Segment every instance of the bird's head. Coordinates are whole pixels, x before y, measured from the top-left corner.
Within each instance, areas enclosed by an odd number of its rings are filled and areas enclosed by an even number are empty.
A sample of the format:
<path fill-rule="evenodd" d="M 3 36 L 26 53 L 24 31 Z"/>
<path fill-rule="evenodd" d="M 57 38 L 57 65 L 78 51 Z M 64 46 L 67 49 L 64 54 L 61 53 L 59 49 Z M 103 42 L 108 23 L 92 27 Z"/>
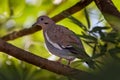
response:
<path fill-rule="evenodd" d="M 43 30 L 50 27 L 51 26 L 55 24 L 55 22 L 47 16 L 42 16 L 38 17 L 38 18 L 35 24 L 34 25 L 34 26 L 38 26 L 42 27 Z"/>

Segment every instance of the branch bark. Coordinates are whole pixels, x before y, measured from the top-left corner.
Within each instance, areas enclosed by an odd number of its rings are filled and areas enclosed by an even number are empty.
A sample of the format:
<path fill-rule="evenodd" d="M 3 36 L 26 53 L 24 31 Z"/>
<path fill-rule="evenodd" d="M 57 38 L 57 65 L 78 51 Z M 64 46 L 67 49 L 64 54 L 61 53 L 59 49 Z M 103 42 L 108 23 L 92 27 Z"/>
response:
<path fill-rule="evenodd" d="M 66 13 L 66 12 L 72 15 L 73 14 L 79 11 L 84 8 L 94 0 L 82 0 L 76 4 L 70 8 L 69 8 L 66 10 L 60 13 L 52 18 L 55 22 L 57 22 L 65 18 L 66 17 L 62 15 Z M 7 35 L 2 37 L 1 39 L 6 40 L 4 41 L 13 40 L 20 37 L 31 34 L 40 30 L 41 30 L 41 27 L 35 26 L 33 25 L 31 28 L 25 29 L 18 31 L 13 32 Z M 69 16 L 69 15 L 68 14 L 68 16 Z"/>
<path fill-rule="evenodd" d="M 115 6 L 111 0 L 94 0 L 96 4 L 99 9 L 103 14 L 104 16 L 104 13 L 108 14 L 113 15 L 120 18 L 120 13 Z M 106 16 L 105 17 L 106 19 Z"/>
<path fill-rule="evenodd" d="M 94 0 L 97 6 L 102 13 L 104 17 L 111 26 L 113 29 L 114 30 L 118 32 L 120 31 L 120 26 L 118 25 L 120 25 L 118 21 L 120 20 L 120 13 L 115 6 L 111 0 Z"/>
<path fill-rule="evenodd" d="M 40 67 L 41 68 L 48 70 L 55 73 L 70 77 L 71 78 L 73 78 L 77 80 L 79 79 L 80 80 L 80 79 L 83 80 L 98 80 L 94 78 L 96 77 L 95 76 L 91 74 L 80 70 L 74 69 L 68 66 L 66 66 L 62 64 L 52 61 L 50 61 L 41 57 L 35 55 L 29 52 L 25 51 L 10 44 L 4 41 L 12 40 L 20 37 L 21 37 L 25 35 L 31 34 L 40 30 L 41 30 L 41 27 L 35 26 L 33 25 L 32 27 L 28 29 L 24 29 L 17 32 L 14 32 L 5 36 L 0 39 L 0 51 L 12 56 L 23 61 L 25 61 L 29 63 Z M 57 15 L 52 18 L 55 22 L 57 22 L 65 18 L 64 16 L 61 16 L 66 12 L 70 14 L 72 14 L 78 11 L 79 11 L 85 7 L 93 1 L 94 0 L 82 0 L 82 1 L 78 3 L 72 7 L 64 11 Z"/>
<path fill-rule="evenodd" d="M 35 65 L 39 67 L 53 72 L 59 74 L 70 77 L 71 78 L 73 78 L 77 80 L 99 80 L 94 78 L 97 78 L 93 75 L 83 71 L 71 68 L 72 67 L 66 66 L 65 65 L 52 61 L 50 61 L 39 56 L 37 56 L 29 52 L 25 51 L 10 44 L 6 42 L 1 39 L 0 40 L 0 51 L 5 52 L 5 53 L 14 57 L 23 61 L 25 61 L 31 64 Z"/>

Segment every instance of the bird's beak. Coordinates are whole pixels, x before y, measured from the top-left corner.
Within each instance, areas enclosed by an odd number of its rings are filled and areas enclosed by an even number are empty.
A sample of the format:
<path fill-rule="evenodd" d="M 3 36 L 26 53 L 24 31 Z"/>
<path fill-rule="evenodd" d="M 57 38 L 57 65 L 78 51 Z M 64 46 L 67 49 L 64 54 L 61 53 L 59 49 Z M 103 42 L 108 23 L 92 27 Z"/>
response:
<path fill-rule="evenodd" d="M 37 23 L 39 22 L 36 22 L 31 26 L 33 27 L 38 26 L 42 26 Z"/>
<path fill-rule="evenodd" d="M 38 25 L 35 23 L 31 26 L 34 27 Z"/>

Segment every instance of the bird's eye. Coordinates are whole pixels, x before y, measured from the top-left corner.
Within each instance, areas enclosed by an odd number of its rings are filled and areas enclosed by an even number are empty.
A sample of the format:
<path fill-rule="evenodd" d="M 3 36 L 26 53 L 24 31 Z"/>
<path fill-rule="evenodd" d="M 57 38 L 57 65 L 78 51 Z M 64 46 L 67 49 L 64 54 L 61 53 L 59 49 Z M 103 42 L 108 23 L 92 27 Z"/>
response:
<path fill-rule="evenodd" d="M 43 20 L 43 18 L 40 19 Z"/>
<path fill-rule="evenodd" d="M 43 23 L 46 24 L 48 24 L 48 22 Z"/>

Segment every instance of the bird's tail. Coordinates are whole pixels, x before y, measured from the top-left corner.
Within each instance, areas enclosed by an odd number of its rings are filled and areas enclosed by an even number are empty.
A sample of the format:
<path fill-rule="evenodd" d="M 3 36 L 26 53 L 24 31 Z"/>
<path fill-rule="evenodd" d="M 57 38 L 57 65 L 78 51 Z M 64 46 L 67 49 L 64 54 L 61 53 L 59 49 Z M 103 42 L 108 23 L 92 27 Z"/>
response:
<path fill-rule="evenodd" d="M 95 61 L 92 60 L 90 56 L 86 53 L 83 47 L 84 46 L 78 46 L 80 47 L 76 46 L 78 45 L 72 44 L 73 47 L 67 47 L 64 49 L 69 49 L 69 51 L 73 53 L 72 55 L 77 57 L 77 58 L 81 59 L 85 62 L 87 63 L 90 68 L 95 69 Z"/>
<path fill-rule="evenodd" d="M 83 52 L 85 54 L 80 55 L 82 54 L 77 55 L 76 57 L 80 59 L 82 59 L 82 61 L 87 63 L 89 67 L 89 68 L 94 69 L 95 69 L 95 61 L 92 59 L 91 58 L 87 53 Z"/>
<path fill-rule="evenodd" d="M 94 69 L 95 69 L 95 61 L 86 53 L 84 49 L 81 50 L 81 48 L 79 52 L 81 51 L 81 55 L 80 53 L 79 58 L 83 59 L 83 61 L 87 63 L 89 67 L 89 68 Z"/>
<path fill-rule="evenodd" d="M 80 56 L 82 55 L 76 55 L 77 58 L 82 59 L 82 62 L 86 62 L 88 64 L 89 68 L 94 69 L 95 69 L 95 61 L 92 59 L 91 58 L 89 55 L 85 54 L 85 55 Z"/>
<path fill-rule="evenodd" d="M 80 58 L 84 60 L 83 61 L 87 63 L 89 67 L 89 68 L 94 69 L 95 69 L 95 61 L 85 52 L 84 51 L 84 55 Z"/>

